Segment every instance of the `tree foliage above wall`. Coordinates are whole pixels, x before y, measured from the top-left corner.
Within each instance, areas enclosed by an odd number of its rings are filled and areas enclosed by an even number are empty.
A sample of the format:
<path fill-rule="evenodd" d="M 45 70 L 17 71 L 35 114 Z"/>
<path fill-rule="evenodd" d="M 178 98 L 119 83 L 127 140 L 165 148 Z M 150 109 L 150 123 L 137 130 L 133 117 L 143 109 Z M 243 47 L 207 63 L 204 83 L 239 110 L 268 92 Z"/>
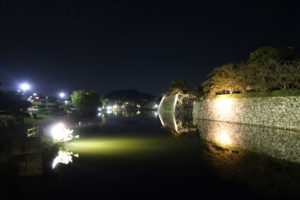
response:
<path fill-rule="evenodd" d="M 208 75 L 209 79 L 202 84 L 203 87 L 206 94 L 213 96 L 217 94 L 232 93 L 243 93 L 249 91 L 254 91 L 263 92 L 275 90 L 285 90 L 293 88 L 300 88 L 300 65 L 299 56 L 295 53 L 293 48 L 289 47 L 288 48 L 280 49 L 269 47 L 261 47 L 251 53 L 247 64 L 243 63 L 237 64 L 228 64 L 216 68 Z"/>

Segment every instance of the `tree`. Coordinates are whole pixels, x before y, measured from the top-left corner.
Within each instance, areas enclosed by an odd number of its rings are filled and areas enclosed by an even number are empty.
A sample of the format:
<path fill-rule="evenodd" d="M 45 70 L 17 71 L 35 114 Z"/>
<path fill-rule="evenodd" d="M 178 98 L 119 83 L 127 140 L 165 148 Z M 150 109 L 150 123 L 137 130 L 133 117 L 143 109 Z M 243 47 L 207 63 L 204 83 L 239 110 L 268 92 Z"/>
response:
<path fill-rule="evenodd" d="M 218 93 L 230 93 L 230 94 L 234 92 L 243 92 L 246 90 L 247 86 L 244 77 L 245 73 L 244 72 L 244 68 L 245 68 L 244 64 L 236 65 L 238 64 L 227 64 L 229 65 L 224 65 L 220 67 L 215 68 L 208 76 L 210 78 L 202 84 L 204 91 L 204 92 L 210 96 L 213 96 Z"/>
<path fill-rule="evenodd" d="M 188 85 L 188 84 L 187 80 L 183 79 L 178 79 L 173 81 L 172 81 L 169 87 L 169 90 L 173 93 L 188 93 L 190 89 Z"/>
<path fill-rule="evenodd" d="M 86 114 L 93 113 L 97 111 L 97 107 L 101 107 L 103 104 L 103 100 L 99 94 L 95 92 L 87 92 L 83 90 L 78 90 L 80 91 L 75 91 L 71 94 L 71 98 L 72 104 L 79 112 Z"/>
<path fill-rule="evenodd" d="M 286 62 L 291 62 L 299 59 L 299 56 L 294 52 L 294 48 L 293 47 L 289 47 L 281 49 L 267 46 L 263 47 L 261 47 L 255 50 L 254 52 L 250 53 L 249 60 L 248 58 L 248 63 L 258 63 L 265 62 L 269 60 L 275 60 L 281 63 Z"/>
<path fill-rule="evenodd" d="M 272 90 L 281 89 L 285 90 L 291 88 L 295 87 L 299 87 L 299 76 L 300 78 L 299 63 L 297 62 L 282 62 L 273 59 L 269 59 L 259 63 L 251 63 L 247 64 L 245 81 L 250 85 L 253 90 L 258 91 L 263 91 L 263 92 Z"/>
<path fill-rule="evenodd" d="M 205 94 L 205 92 L 202 86 L 198 86 L 194 88 L 192 92 L 192 94 L 199 98 L 204 96 Z"/>
<path fill-rule="evenodd" d="M 39 111 L 39 113 L 49 115 L 53 114 L 57 114 L 61 112 L 62 110 L 60 109 L 61 103 L 54 99 L 49 98 L 47 99 L 42 99 L 38 102 L 34 102 L 36 105 Z"/>
<path fill-rule="evenodd" d="M 14 91 L 10 91 L 4 92 L 5 91 L 0 91 L 0 110 L 4 110 L 12 112 L 18 112 L 23 111 L 23 112 L 27 110 L 27 108 L 31 106 L 31 103 L 27 101 L 19 94 Z"/>
<path fill-rule="evenodd" d="M 285 90 L 291 88 L 298 87 L 299 89 L 300 83 L 300 69 L 299 62 L 287 63 L 279 63 L 276 61 L 270 61 L 272 65 L 272 72 L 271 77 L 273 78 L 276 85 L 276 88 Z"/>
<path fill-rule="evenodd" d="M 219 94 L 238 92 L 242 93 L 251 90 L 263 92 L 274 90 L 285 90 L 291 88 L 300 88 L 300 65 L 299 56 L 296 55 L 292 47 L 281 49 L 270 47 L 261 47 L 251 53 L 247 64 L 242 63 L 238 65 L 234 64 L 229 64 L 216 68 L 208 75 L 209 79 L 202 84 L 205 94 L 212 96 Z"/>

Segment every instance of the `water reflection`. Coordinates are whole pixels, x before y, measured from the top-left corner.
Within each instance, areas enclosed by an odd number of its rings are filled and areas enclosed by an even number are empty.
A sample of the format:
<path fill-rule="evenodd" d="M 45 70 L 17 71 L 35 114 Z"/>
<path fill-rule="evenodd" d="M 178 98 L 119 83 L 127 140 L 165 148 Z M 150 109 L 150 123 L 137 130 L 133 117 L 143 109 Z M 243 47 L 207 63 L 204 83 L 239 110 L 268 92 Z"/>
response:
<path fill-rule="evenodd" d="M 53 169 L 56 168 L 59 163 L 67 165 L 68 164 L 72 162 L 73 161 L 73 157 L 79 157 L 79 154 L 75 154 L 69 150 L 62 147 L 60 147 L 60 151 L 59 149 L 57 156 L 54 159 L 52 163 L 52 167 Z"/>
<path fill-rule="evenodd" d="M 215 174 L 230 182 L 236 182 L 238 185 L 247 187 L 254 194 L 261 198 L 300 197 L 300 172 L 299 168 L 300 158 L 300 133 L 281 129 L 276 129 L 264 127 L 253 126 L 206 120 L 194 120 L 193 123 L 184 123 L 187 127 L 192 124 L 191 129 L 194 123 L 197 126 L 197 131 L 203 143 L 198 145 L 202 145 L 201 157 Z M 163 125 L 170 129 L 173 134 L 181 134 L 185 135 L 190 132 L 181 132 L 180 120 L 176 120 L 174 116 L 164 114 L 159 116 Z"/>
<path fill-rule="evenodd" d="M 168 128 L 174 136 L 178 136 L 183 134 L 186 133 L 194 132 L 198 129 L 196 127 L 191 120 L 183 118 L 181 119 L 176 119 L 176 118 L 175 114 L 165 113 L 158 113 L 159 118 L 162 125 L 164 127 Z"/>
<path fill-rule="evenodd" d="M 221 122 L 205 120 L 197 120 L 196 122 L 201 138 L 207 141 L 217 144 L 218 146 L 231 148 L 234 149 L 241 149 L 253 152 L 260 153 L 274 157 L 279 159 L 283 159 L 288 160 L 294 162 L 300 163 L 300 133 L 298 132 L 280 129 L 276 129 L 265 127 L 253 126 L 230 123 Z"/>
<path fill-rule="evenodd" d="M 165 126 L 170 129 L 173 134 L 179 135 L 193 131 L 196 124 L 200 137 L 204 140 L 213 143 L 220 147 L 239 150 L 246 150 L 271 156 L 279 159 L 283 159 L 294 162 L 300 163 L 300 133 L 293 131 L 263 127 L 246 125 L 207 120 L 201 120 L 197 119 L 192 122 L 178 119 L 175 118 L 175 115 L 160 114 L 159 117 L 163 126 Z"/>
<path fill-rule="evenodd" d="M 257 198 L 266 199 L 274 198 L 279 199 L 285 199 L 287 198 L 298 199 L 300 195 L 300 176 L 299 165 L 295 163 L 278 160 L 258 154 L 241 151 L 235 151 L 228 149 L 221 148 L 208 142 L 202 153 L 202 157 L 206 160 L 209 166 L 214 169 L 215 173 L 222 177 L 222 178 L 231 182 L 236 182 L 240 185 L 243 185 L 249 189 L 253 194 L 257 195 Z"/>
<path fill-rule="evenodd" d="M 69 149 L 70 151 L 75 152 L 80 154 L 106 155 L 135 155 L 141 153 L 149 152 L 154 151 L 166 150 L 167 148 L 162 140 L 158 138 L 142 137 L 144 138 L 138 137 L 129 137 L 125 138 L 117 137 L 94 137 L 87 139 L 81 139 L 66 144 L 65 147 Z M 72 154 L 75 155 L 77 154 Z"/>

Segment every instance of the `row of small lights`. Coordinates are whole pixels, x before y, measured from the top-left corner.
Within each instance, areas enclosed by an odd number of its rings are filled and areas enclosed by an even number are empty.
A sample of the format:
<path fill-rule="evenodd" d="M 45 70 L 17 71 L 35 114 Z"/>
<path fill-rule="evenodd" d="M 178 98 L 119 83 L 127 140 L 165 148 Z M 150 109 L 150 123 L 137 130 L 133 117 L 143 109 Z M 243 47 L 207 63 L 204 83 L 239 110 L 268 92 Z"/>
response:
<path fill-rule="evenodd" d="M 26 92 L 26 91 L 31 89 L 31 86 L 27 83 L 23 83 L 20 85 L 20 89 L 24 91 L 22 92 Z M 108 106 L 106 107 L 107 113 L 111 113 L 113 109 L 117 109 L 119 107 L 116 105 L 112 106 Z M 59 96 L 61 99 L 65 98 L 66 94 L 64 92 L 61 92 L 60 91 Z M 156 104 L 155 103 L 154 108 L 158 108 L 158 105 Z M 103 110 L 99 107 L 98 110 L 100 112 Z M 37 93 L 33 93 L 33 96 L 37 96 Z M 141 107 L 138 103 L 137 106 L 139 108 Z M 68 102 L 66 99 L 65 103 L 67 104 Z M 125 107 L 120 107 L 123 108 Z"/>
<path fill-rule="evenodd" d="M 110 114 L 114 112 L 112 111 L 119 108 L 119 106 L 116 105 L 112 106 L 108 105 L 105 109 L 107 114 Z M 103 115 L 102 112 L 103 109 L 100 107 L 99 106 L 97 110 L 98 112 L 98 116 L 102 116 Z M 155 103 L 154 108 L 158 108 L 158 105 L 156 104 Z M 139 115 L 141 112 L 138 110 L 136 114 Z M 141 107 L 138 103 L 137 107 L 139 108 Z M 155 112 L 155 116 L 159 115 L 157 114 L 159 113 Z M 121 108 L 123 108 L 124 110 L 125 106 L 121 106 Z"/>

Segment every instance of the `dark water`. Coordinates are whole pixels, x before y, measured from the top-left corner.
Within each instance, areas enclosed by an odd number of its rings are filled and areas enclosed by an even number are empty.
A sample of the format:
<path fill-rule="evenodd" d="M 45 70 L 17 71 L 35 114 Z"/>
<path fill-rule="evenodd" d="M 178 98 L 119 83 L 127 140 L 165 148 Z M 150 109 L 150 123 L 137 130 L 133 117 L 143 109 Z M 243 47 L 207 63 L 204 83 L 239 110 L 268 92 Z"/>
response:
<path fill-rule="evenodd" d="M 216 198 L 245 199 L 275 199 L 288 198 L 295 199 L 300 198 L 300 169 L 299 164 L 244 151 L 234 151 L 205 142 L 196 129 L 180 135 L 169 129 L 163 128 L 159 119 L 153 112 L 129 115 L 108 115 L 100 121 L 89 121 L 81 122 L 81 125 L 69 124 L 81 137 L 60 147 L 58 151 L 50 158 L 51 162 L 45 166 L 45 153 L 39 153 L 44 149 L 34 148 L 36 142 L 32 141 L 22 147 L 20 152 L 27 151 L 25 158 L 15 150 L 13 163 L 18 163 L 19 169 L 18 176 L 2 173 L 0 188 L 1 194 L 1 199 L 11 199 L 15 198 L 24 199 L 156 199 L 160 198 L 171 199 L 177 198 L 186 199 Z M 0 165 L 3 172 L 9 168 L 5 164 L 5 157 L 3 153 Z M 53 170 L 52 160 L 63 162 L 58 163 Z M 60 161 L 56 156 L 61 155 Z"/>

